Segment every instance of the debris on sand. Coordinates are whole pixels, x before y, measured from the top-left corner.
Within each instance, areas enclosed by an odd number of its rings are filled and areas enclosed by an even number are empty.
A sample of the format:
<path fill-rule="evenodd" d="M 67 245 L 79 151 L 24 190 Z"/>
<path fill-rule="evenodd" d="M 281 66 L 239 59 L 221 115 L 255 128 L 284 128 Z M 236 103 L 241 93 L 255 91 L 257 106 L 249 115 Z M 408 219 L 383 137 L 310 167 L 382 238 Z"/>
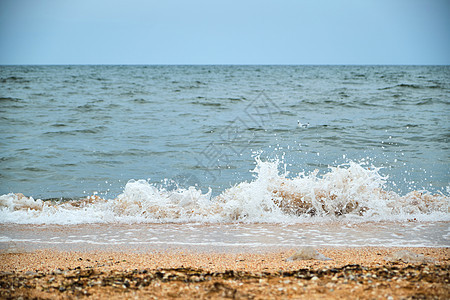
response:
<path fill-rule="evenodd" d="M 317 251 L 312 247 L 301 247 L 295 254 L 285 260 L 287 261 L 308 260 L 332 260 Z"/>
<path fill-rule="evenodd" d="M 435 260 L 429 257 L 423 256 L 425 255 L 415 253 L 407 250 L 400 250 L 402 251 L 395 252 L 385 257 L 385 260 L 390 261 L 402 261 L 406 263 L 433 263 L 436 261 Z"/>

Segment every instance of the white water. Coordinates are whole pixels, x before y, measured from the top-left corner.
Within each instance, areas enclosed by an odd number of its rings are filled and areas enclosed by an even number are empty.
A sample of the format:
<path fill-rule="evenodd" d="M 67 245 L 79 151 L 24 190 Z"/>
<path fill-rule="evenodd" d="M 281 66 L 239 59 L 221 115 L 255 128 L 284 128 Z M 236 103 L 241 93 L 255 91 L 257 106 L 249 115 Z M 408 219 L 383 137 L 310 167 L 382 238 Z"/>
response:
<path fill-rule="evenodd" d="M 130 181 L 126 184 L 124 191 L 115 199 L 104 199 L 94 195 L 82 200 L 56 203 L 12 193 L 0 196 L 0 223 L 33 224 L 60 224 L 64 225 L 94 223 L 223 223 L 236 222 L 255 223 L 259 222 L 272 223 L 332 222 L 342 220 L 353 222 L 386 221 L 450 221 L 449 207 L 450 197 L 442 193 L 433 195 L 426 191 L 415 191 L 402 196 L 385 188 L 388 178 L 380 175 L 379 169 L 364 163 L 351 162 L 348 164 L 330 168 L 329 172 L 321 176 L 316 172 L 291 176 L 286 172 L 279 172 L 280 161 L 262 161 L 257 157 L 254 171 L 254 180 L 250 182 L 245 181 L 226 190 L 216 197 L 212 197 L 211 189 L 206 193 L 192 186 L 187 189 L 168 190 L 151 184 L 144 180 Z"/>

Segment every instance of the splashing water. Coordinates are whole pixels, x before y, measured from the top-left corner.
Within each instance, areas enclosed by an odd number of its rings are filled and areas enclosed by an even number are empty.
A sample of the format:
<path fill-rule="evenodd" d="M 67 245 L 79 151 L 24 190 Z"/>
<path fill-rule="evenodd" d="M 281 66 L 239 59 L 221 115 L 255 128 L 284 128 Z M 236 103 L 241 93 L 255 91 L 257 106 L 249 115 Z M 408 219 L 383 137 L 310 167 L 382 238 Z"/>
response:
<path fill-rule="evenodd" d="M 341 219 L 351 221 L 391 221 L 402 220 L 449 221 L 449 209 L 450 197 L 442 193 L 433 195 L 426 191 L 413 191 L 403 196 L 385 189 L 388 178 L 379 174 L 379 168 L 369 167 L 363 163 L 350 162 L 336 167 L 330 167 L 330 172 L 320 176 L 317 170 L 308 174 L 301 173 L 292 178 L 288 178 L 288 172 L 279 173 L 279 160 L 269 161 L 262 161 L 257 156 L 253 182 L 244 181 L 226 190 L 216 197 L 212 197 L 211 189 L 206 193 L 192 186 L 186 189 L 180 188 L 170 190 L 159 188 L 145 180 L 129 181 L 120 195 L 114 199 L 104 199 L 96 195 L 84 199 L 61 202 L 44 201 L 19 194 L 9 194 L 0 196 L 0 222 L 5 223 L 40 224 L 70 224 L 119 222 L 124 223 L 209 222 L 213 223 L 242 222 L 280 222 L 289 223 L 315 221 L 335 221 Z"/>

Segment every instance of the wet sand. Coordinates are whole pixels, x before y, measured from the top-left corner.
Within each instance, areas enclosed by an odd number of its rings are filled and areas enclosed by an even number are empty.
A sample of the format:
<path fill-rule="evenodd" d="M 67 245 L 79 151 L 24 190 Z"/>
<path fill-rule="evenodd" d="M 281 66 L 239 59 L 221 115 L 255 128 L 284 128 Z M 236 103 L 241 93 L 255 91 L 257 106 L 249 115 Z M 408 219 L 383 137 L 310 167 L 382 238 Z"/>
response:
<path fill-rule="evenodd" d="M 448 248 L 400 248 L 361 247 L 357 248 L 318 248 L 319 252 L 333 260 L 327 261 L 307 260 L 290 262 L 286 261 L 296 250 L 252 253 L 244 250 L 240 253 L 225 253 L 185 250 L 151 251 L 147 253 L 115 252 L 73 252 L 48 250 L 20 253 L 13 251 L 0 253 L 0 298 L 24 298 L 53 299 L 87 297 L 95 299 L 110 298 L 192 298 L 209 299 L 226 298 L 249 299 L 310 299 L 314 298 L 329 299 L 335 298 L 390 299 L 414 298 L 423 299 L 446 299 L 450 298 L 449 271 L 450 252 Z M 425 256 L 435 261 L 422 263 L 407 263 L 400 261 L 388 261 L 384 258 L 399 250 L 408 250 Z"/>

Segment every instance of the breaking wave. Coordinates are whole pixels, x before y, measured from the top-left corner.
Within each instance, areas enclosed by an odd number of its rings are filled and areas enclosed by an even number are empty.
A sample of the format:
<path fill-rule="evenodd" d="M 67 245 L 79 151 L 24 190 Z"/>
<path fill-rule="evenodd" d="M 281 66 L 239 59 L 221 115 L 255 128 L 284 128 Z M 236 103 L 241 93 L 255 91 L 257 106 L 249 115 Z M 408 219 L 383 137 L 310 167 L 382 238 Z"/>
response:
<path fill-rule="evenodd" d="M 206 222 L 210 223 L 247 222 L 272 222 L 279 223 L 346 220 L 358 222 L 375 221 L 450 221 L 449 214 L 450 197 L 442 193 L 433 195 L 427 191 L 415 191 L 402 195 L 386 189 L 387 177 L 380 175 L 378 168 L 362 163 L 351 162 L 347 164 L 329 168 L 329 172 L 320 176 L 317 170 L 308 174 L 301 173 L 293 177 L 288 177 L 289 173 L 279 173 L 279 160 L 271 161 L 261 161 L 257 156 L 254 172 L 254 180 L 241 182 L 212 198 L 211 188 L 206 194 L 194 186 L 170 190 L 159 187 L 144 180 L 132 180 L 127 183 L 122 193 L 114 199 L 105 199 L 95 195 L 83 199 L 63 202 L 45 201 L 12 193 L 0 196 L 0 223 L 40 224 L 70 224 L 93 223 L 131 223 Z"/>

